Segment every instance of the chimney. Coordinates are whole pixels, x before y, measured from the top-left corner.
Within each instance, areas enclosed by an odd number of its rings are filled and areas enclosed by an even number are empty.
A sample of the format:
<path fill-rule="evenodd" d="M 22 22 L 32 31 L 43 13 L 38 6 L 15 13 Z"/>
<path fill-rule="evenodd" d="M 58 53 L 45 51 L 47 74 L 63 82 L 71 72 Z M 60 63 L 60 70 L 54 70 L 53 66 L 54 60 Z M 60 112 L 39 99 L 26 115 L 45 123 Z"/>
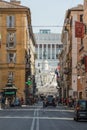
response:
<path fill-rule="evenodd" d="M 14 0 L 10 0 L 11 3 L 19 5 L 21 4 L 21 1 Z"/>

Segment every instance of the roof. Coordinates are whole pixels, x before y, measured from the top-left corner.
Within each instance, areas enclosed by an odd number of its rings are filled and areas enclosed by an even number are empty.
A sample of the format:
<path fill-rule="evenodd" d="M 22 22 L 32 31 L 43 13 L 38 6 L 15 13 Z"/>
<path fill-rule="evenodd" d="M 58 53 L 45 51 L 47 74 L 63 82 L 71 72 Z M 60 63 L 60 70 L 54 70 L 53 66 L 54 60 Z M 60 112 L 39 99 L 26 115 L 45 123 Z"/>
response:
<path fill-rule="evenodd" d="M 28 8 L 28 7 L 17 4 L 13 3 L 14 2 L 1 1 L 0 2 L 0 8 Z"/>
<path fill-rule="evenodd" d="M 82 4 L 80 4 L 75 7 L 71 8 L 67 10 L 66 11 L 64 22 L 65 25 L 65 23 L 67 18 L 69 18 L 71 12 L 76 11 L 83 11 L 84 9 Z M 65 27 L 64 25 L 62 31 L 61 41 L 62 41 L 63 33 L 63 29 L 64 31 Z"/>
<path fill-rule="evenodd" d="M 74 10 L 83 10 L 83 6 L 84 5 L 80 4 L 77 6 L 69 9 L 73 11 Z"/>
<path fill-rule="evenodd" d="M 66 17 L 65 18 L 69 17 L 69 16 L 72 10 L 73 11 L 83 11 L 83 5 L 79 4 L 78 6 L 71 8 L 66 11 Z"/>

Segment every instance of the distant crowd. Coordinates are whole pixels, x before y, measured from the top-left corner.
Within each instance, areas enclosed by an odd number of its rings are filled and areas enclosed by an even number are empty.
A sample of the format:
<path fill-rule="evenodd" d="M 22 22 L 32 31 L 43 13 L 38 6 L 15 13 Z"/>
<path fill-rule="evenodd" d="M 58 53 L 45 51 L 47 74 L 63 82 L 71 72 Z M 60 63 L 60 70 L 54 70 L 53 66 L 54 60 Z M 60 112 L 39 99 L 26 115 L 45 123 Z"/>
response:
<path fill-rule="evenodd" d="M 58 105 L 60 103 L 64 105 L 67 105 L 69 107 L 74 107 L 76 102 L 76 98 L 69 97 L 67 98 L 59 98 L 58 101 Z"/>

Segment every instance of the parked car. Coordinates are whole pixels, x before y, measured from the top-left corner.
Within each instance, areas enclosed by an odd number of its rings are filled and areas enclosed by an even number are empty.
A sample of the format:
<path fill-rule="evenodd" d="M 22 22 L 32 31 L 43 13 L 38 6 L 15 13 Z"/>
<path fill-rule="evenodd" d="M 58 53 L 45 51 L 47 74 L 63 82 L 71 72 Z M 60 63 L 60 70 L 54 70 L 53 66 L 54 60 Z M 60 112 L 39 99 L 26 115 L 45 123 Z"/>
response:
<path fill-rule="evenodd" d="M 83 119 L 87 119 L 87 100 L 79 100 L 77 101 L 76 101 L 74 115 L 74 120 L 79 121 L 77 120 Z"/>
<path fill-rule="evenodd" d="M 56 106 L 57 104 L 56 100 L 53 95 L 49 95 L 44 99 L 43 103 L 43 107 L 52 106 Z"/>

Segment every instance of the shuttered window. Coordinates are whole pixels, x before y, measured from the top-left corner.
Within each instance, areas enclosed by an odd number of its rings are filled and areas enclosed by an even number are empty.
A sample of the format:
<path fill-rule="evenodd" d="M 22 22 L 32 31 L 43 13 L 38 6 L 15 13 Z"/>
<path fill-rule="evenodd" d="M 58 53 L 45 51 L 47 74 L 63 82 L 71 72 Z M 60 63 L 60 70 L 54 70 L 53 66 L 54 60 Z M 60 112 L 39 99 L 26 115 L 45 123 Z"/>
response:
<path fill-rule="evenodd" d="M 14 48 L 16 45 L 16 33 L 8 33 L 7 36 L 7 42 L 6 47 L 9 48 Z"/>
<path fill-rule="evenodd" d="M 10 52 L 7 54 L 7 63 L 16 63 L 16 53 Z"/>
<path fill-rule="evenodd" d="M 7 27 L 10 28 L 15 27 L 15 16 L 7 16 Z"/>

